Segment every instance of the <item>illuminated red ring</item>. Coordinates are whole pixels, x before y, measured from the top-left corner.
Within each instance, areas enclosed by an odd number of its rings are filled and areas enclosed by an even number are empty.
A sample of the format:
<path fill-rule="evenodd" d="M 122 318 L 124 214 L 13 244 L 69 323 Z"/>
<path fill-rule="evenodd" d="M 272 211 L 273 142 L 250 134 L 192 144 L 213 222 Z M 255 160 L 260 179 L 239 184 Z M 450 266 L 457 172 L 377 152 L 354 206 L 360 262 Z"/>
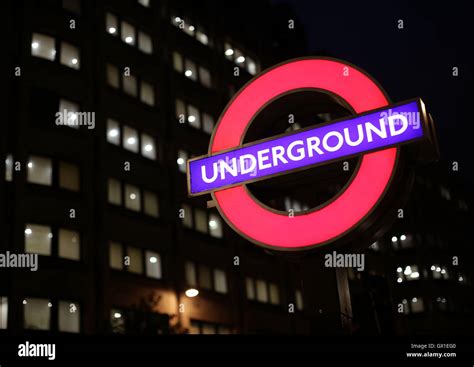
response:
<path fill-rule="evenodd" d="M 376 152 L 363 155 L 359 169 L 351 181 L 335 200 L 323 205 L 316 210 L 292 217 L 269 210 L 250 196 L 243 185 L 215 191 L 212 195 L 221 214 L 231 227 L 251 241 L 260 245 L 279 250 L 301 250 L 322 245 L 341 237 L 364 219 L 375 207 L 384 194 L 396 167 L 398 148 L 389 148 Z M 240 90 L 224 111 L 213 134 L 209 151 L 213 154 L 226 149 L 239 147 L 247 129 L 253 118 L 265 103 L 284 93 L 304 88 L 316 88 L 326 90 L 342 98 L 358 113 L 382 107 L 390 103 L 384 93 L 374 80 L 353 66 L 334 59 L 309 58 L 291 61 L 277 66 L 264 72 Z"/>

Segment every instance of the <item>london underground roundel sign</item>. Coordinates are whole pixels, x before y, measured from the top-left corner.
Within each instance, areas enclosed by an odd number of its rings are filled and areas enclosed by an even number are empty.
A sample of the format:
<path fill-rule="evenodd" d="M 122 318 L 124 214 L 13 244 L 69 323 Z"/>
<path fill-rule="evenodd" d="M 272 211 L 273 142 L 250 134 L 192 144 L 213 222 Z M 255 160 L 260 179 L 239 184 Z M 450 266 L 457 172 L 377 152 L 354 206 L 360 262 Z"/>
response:
<path fill-rule="evenodd" d="M 393 105 L 376 81 L 356 67 L 336 59 L 320 58 L 305 58 L 283 63 L 264 72 L 251 81 L 239 91 L 223 112 L 213 133 L 208 156 L 194 158 L 188 161 L 188 188 L 190 196 L 211 193 L 219 211 L 230 226 L 244 237 L 259 245 L 276 250 L 303 250 L 323 246 L 349 234 L 352 230 L 363 223 L 365 218 L 376 208 L 390 187 L 392 178 L 397 168 L 400 145 L 419 140 L 433 138 L 433 130 L 430 126 L 431 121 L 421 100 L 416 99 Z M 290 216 L 285 212 L 279 212 L 264 205 L 251 195 L 245 184 L 251 181 L 261 180 L 345 158 L 352 156 L 361 156 L 361 160 L 349 183 L 333 199 L 314 209 Z M 326 91 L 344 100 L 357 115 L 243 145 L 246 132 L 256 115 L 271 101 L 287 93 L 310 89 Z"/>

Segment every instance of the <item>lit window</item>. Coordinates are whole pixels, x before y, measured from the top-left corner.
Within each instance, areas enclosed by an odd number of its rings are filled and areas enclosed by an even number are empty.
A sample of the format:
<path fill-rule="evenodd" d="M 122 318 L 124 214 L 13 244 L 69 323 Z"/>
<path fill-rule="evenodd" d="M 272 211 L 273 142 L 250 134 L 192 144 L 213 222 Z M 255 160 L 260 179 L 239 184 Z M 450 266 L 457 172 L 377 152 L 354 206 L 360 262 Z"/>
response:
<path fill-rule="evenodd" d="M 184 75 L 194 81 L 197 81 L 197 77 L 198 77 L 197 73 L 197 69 L 195 64 L 191 61 L 187 59 L 185 60 Z"/>
<path fill-rule="evenodd" d="M 190 262 L 186 262 L 185 265 L 185 272 L 186 284 L 189 286 L 197 286 L 196 272 L 195 265 L 194 263 Z"/>
<path fill-rule="evenodd" d="M 123 129 L 123 147 L 128 150 L 133 152 L 138 153 L 139 149 L 138 134 L 136 130 L 126 126 L 124 126 Z"/>
<path fill-rule="evenodd" d="M 36 33 L 33 33 L 32 37 L 31 50 L 31 54 L 34 56 L 46 59 L 51 61 L 55 60 L 56 53 L 55 46 L 55 42 L 54 38 L 44 35 Z"/>
<path fill-rule="evenodd" d="M 246 295 L 247 299 L 251 300 L 255 300 L 255 292 L 253 279 L 252 279 L 248 277 L 246 279 Z"/>
<path fill-rule="evenodd" d="M 204 113 L 203 116 L 203 131 L 209 134 L 212 134 L 214 127 L 214 121 L 213 117 L 206 113 Z"/>
<path fill-rule="evenodd" d="M 210 324 L 206 323 L 203 323 L 202 326 L 202 334 L 203 334 L 209 335 L 216 334 L 216 329 L 215 325 Z"/>
<path fill-rule="evenodd" d="M 71 12 L 76 14 L 80 14 L 81 12 L 81 1 L 79 0 L 63 0 L 62 3 L 63 9 L 64 9 Z"/>
<path fill-rule="evenodd" d="M 232 333 L 231 328 L 230 328 L 226 326 L 218 326 L 218 332 L 216 333 L 221 334 L 230 334 Z"/>
<path fill-rule="evenodd" d="M 75 231 L 63 229 L 60 228 L 58 238 L 59 236 L 58 243 L 58 253 L 59 257 L 68 259 L 73 260 L 80 260 L 80 240 L 79 233 Z"/>
<path fill-rule="evenodd" d="M 195 214 L 196 230 L 203 233 L 207 233 L 208 232 L 208 228 L 207 215 L 205 211 L 200 209 L 195 209 Z"/>
<path fill-rule="evenodd" d="M 223 237 L 223 234 L 221 220 L 217 215 L 213 214 L 211 214 L 209 218 L 209 232 L 212 237 L 221 238 Z"/>
<path fill-rule="evenodd" d="M 198 275 L 199 282 L 199 286 L 205 289 L 212 289 L 212 281 L 210 268 L 202 264 L 199 264 L 198 267 L 199 274 Z"/>
<path fill-rule="evenodd" d="M 35 253 L 41 255 L 51 255 L 51 242 L 52 236 L 51 227 L 47 226 L 38 225 L 32 224 L 26 224 L 25 229 L 25 252 L 30 253 Z"/>
<path fill-rule="evenodd" d="M 11 154 L 8 154 L 5 161 L 5 181 L 12 181 L 13 171 L 13 158 Z"/>
<path fill-rule="evenodd" d="M 277 285 L 272 283 L 270 283 L 269 287 L 270 299 L 270 303 L 274 305 L 278 305 L 280 302 L 279 293 L 279 289 Z"/>
<path fill-rule="evenodd" d="M 143 133 L 141 136 L 141 152 L 144 157 L 154 160 L 156 159 L 156 148 L 154 140 L 151 136 Z"/>
<path fill-rule="evenodd" d="M 121 40 L 130 45 L 135 45 L 136 40 L 135 39 L 135 28 L 130 24 L 128 22 L 122 21 L 121 24 Z"/>
<path fill-rule="evenodd" d="M 158 253 L 150 251 L 146 251 L 146 274 L 147 276 L 153 278 L 160 279 L 162 278 L 161 261 L 160 255 Z"/>
<path fill-rule="evenodd" d="M 37 156 L 31 156 L 28 161 L 27 166 L 27 181 L 31 183 L 50 186 L 52 183 L 52 163 L 51 159 L 41 157 Z"/>
<path fill-rule="evenodd" d="M 144 103 L 150 106 L 154 106 L 155 104 L 155 100 L 154 89 L 152 85 L 148 83 L 142 81 L 140 85 L 141 90 L 140 93 L 140 100 Z"/>
<path fill-rule="evenodd" d="M 140 249 L 133 247 L 128 247 L 127 250 L 130 262 L 128 269 L 130 272 L 138 274 L 143 274 L 143 257 L 142 252 Z"/>
<path fill-rule="evenodd" d="M 207 35 L 204 33 L 198 30 L 196 33 L 196 39 L 200 42 L 205 45 L 207 45 L 209 44 L 209 40 Z"/>
<path fill-rule="evenodd" d="M 109 85 L 115 88 L 119 88 L 119 71 L 117 67 L 111 64 L 107 64 L 106 71 L 107 81 L 108 85 Z"/>
<path fill-rule="evenodd" d="M 195 107 L 191 105 L 188 106 L 188 111 L 187 120 L 190 126 L 191 126 L 197 129 L 200 129 L 201 125 L 200 114 L 199 110 Z"/>
<path fill-rule="evenodd" d="M 413 297 L 411 300 L 410 305 L 411 303 L 411 311 L 412 313 L 416 313 L 423 312 L 424 310 L 424 304 L 422 299 L 421 298 Z"/>
<path fill-rule="evenodd" d="M 138 49 L 145 53 L 150 54 L 153 52 L 152 41 L 149 35 L 143 32 L 139 32 L 138 39 Z"/>
<path fill-rule="evenodd" d="M 68 163 L 60 162 L 59 167 L 59 187 L 73 191 L 80 191 L 80 175 L 78 166 Z"/>
<path fill-rule="evenodd" d="M 140 211 L 141 207 L 140 198 L 140 193 L 139 189 L 135 186 L 127 184 L 125 186 L 125 207 L 128 209 L 135 211 Z"/>
<path fill-rule="evenodd" d="M 183 213 L 181 217 L 184 226 L 188 228 L 192 228 L 193 227 L 192 212 L 191 208 L 187 205 L 184 204 L 182 207 Z"/>
<path fill-rule="evenodd" d="M 122 205 L 122 190 L 121 183 L 117 180 L 113 179 L 109 179 L 108 182 L 108 202 L 112 204 L 118 205 Z"/>
<path fill-rule="evenodd" d="M 150 0 L 138 0 L 138 3 L 143 6 L 145 7 L 149 7 L 150 5 Z"/>
<path fill-rule="evenodd" d="M 50 330 L 51 307 L 51 303 L 48 299 L 32 298 L 27 298 L 23 301 L 24 321 L 24 329 L 45 330 Z"/>
<path fill-rule="evenodd" d="M 118 35 L 118 21 L 116 16 L 112 14 L 108 13 L 106 15 L 106 30 L 108 33 L 113 35 L 116 36 Z"/>
<path fill-rule="evenodd" d="M 125 331 L 125 318 L 122 311 L 117 309 L 112 308 L 111 310 L 110 317 L 111 328 L 113 333 L 123 334 Z"/>
<path fill-rule="evenodd" d="M 213 87 L 212 86 L 211 75 L 209 71 L 209 70 L 203 67 L 199 67 L 200 79 L 201 84 L 206 87 L 209 88 Z"/>
<path fill-rule="evenodd" d="M 144 213 L 150 216 L 154 217 L 158 217 L 159 215 L 159 208 L 158 199 L 156 194 L 151 192 L 145 191 L 144 194 Z"/>
<path fill-rule="evenodd" d="M 177 52 L 173 52 L 173 62 L 174 70 L 180 73 L 184 72 L 183 71 L 183 59 L 181 55 Z"/>
<path fill-rule="evenodd" d="M 122 247 L 119 243 L 113 242 L 111 242 L 109 248 L 109 264 L 112 269 L 122 270 L 123 268 L 123 251 Z"/>
<path fill-rule="evenodd" d="M 183 123 L 185 120 L 187 115 L 185 103 L 181 100 L 177 99 L 176 102 L 176 118 L 180 121 L 178 122 Z"/>
<path fill-rule="evenodd" d="M 256 75 L 257 71 L 257 67 L 256 64 L 252 59 L 248 58 L 247 59 L 247 71 L 252 75 Z"/>
<path fill-rule="evenodd" d="M 260 302 L 267 303 L 268 301 L 268 295 L 267 286 L 266 282 L 260 279 L 259 278 L 256 282 L 256 299 Z"/>
<path fill-rule="evenodd" d="M 221 270 L 215 269 L 214 272 L 214 283 L 215 287 L 214 290 L 219 293 L 223 293 L 223 294 L 227 293 L 227 283 L 226 276 L 225 272 Z"/>
<path fill-rule="evenodd" d="M 302 311 L 304 307 L 303 298 L 301 290 L 296 290 L 295 293 L 295 298 L 296 308 L 298 311 Z"/>
<path fill-rule="evenodd" d="M 58 325 L 59 331 L 63 332 L 78 333 L 80 330 L 80 309 L 78 304 L 72 302 L 66 301 L 60 301 L 58 307 L 58 318 L 59 316 Z"/>
<path fill-rule="evenodd" d="M 78 115 L 79 111 L 79 106 L 77 103 L 64 99 L 60 99 L 59 106 L 59 112 L 65 114 L 67 118 L 67 120 L 65 123 L 66 126 L 77 129 L 79 128 L 79 119 Z"/>
<path fill-rule="evenodd" d="M 234 50 L 230 44 L 229 43 L 225 43 L 225 49 L 224 53 L 227 59 L 232 60 L 233 60 Z"/>
<path fill-rule="evenodd" d="M 108 119 L 107 122 L 107 141 L 112 144 L 116 145 L 120 145 L 120 126 L 118 122 L 112 119 Z"/>
<path fill-rule="evenodd" d="M 196 335 L 201 333 L 200 323 L 193 321 L 191 321 L 190 325 L 189 334 L 193 334 Z"/>
<path fill-rule="evenodd" d="M 8 298 L 6 297 L 0 297 L 0 329 L 7 329 L 8 315 Z"/>
<path fill-rule="evenodd" d="M 60 60 L 61 64 L 74 69 L 79 69 L 80 67 L 79 51 L 78 48 L 68 43 L 62 41 L 61 46 L 61 51 Z"/>
<path fill-rule="evenodd" d="M 446 311 L 448 309 L 447 300 L 445 297 L 437 297 L 436 301 L 437 303 L 438 308 L 442 311 Z"/>
<path fill-rule="evenodd" d="M 123 75 L 122 81 L 123 85 L 123 89 L 125 93 L 131 96 L 136 97 L 137 95 L 137 81 L 135 76 L 131 75 Z"/>
<path fill-rule="evenodd" d="M 188 155 L 185 151 L 181 150 L 178 153 L 177 163 L 178 165 L 179 171 L 186 174 Z"/>

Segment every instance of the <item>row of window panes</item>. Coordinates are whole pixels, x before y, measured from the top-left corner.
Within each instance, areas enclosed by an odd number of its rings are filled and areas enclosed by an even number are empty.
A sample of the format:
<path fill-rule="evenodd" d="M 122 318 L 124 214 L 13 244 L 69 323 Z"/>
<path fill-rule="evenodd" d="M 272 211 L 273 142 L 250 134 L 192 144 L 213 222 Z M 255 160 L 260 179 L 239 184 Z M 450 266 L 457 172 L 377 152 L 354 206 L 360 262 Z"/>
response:
<path fill-rule="evenodd" d="M 199 321 L 195 320 L 191 320 L 190 325 L 189 334 L 232 334 L 232 329 L 228 326 L 218 324 Z"/>
<path fill-rule="evenodd" d="M 225 47 L 224 53 L 227 59 L 234 62 L 237 66 L 245 68 L 251 75 L 256 75 L 257 71 L 257 65 L 255 61 L 247 55 L 244 55 L 242 51 L 237 48 L 232 46 L 230 43 L 226 42 L 224 47 Z"/>
<path fill-rule="evenodd" d="M 307 205 L 303 204 L 299 201 L 295 199 L 293 199 L 289 197 L 285 197 L 284 199 L 284 203 L 285 211 L 289 212 L 291 210 L 295 211 L 293 212 L 298 212 L 302 211 L 309 210 L 309 207 Z"/>
<path fill-rule="evenodd" d="M 136 130 L 126 125 L 122 125 L 114 119 L 107 119 L 107 141 L 112 144 L 120 146 L 127 150 L 135 153 L 139 153 L 145 157 L 154 160 L 157 158 L 157 151 L 155 141 L 153 137 L 144 133 L 140 133 Z"/>
<path fill-rule="evenodd" d="M 185 204 L 182 207 L 182 211 L 180 217 L 182 219 L 183 225 L 187 228 L 194 229 L 202 233 L 208 234 L 216 238 L 223 238 L 223 228 L 221 218 L 217 215 L 213 213 L 209 213 L 203 209 L 193 208 Z"/>
<path fill-rule="evenodd" d="M 162 279 L 162 267 L 161 258 L 159 254 L 155 252 L 130 246 L 125 246 L 116 242 L 110 242 L 109 253 L 109 264 L 112 269 L 119 270 L 124 270 L 136 274 L 144 274 L 148 277 L 158 279 Z"/>
<path fill-rule="evenodd" d="M 27 165 L 27 182 L 40 185 L 53 186 L 53 160 L 49 158 L 40 156 L 30 156 Z M 78 166 L 67 162 L 60 161 L 58 165 L 58 179 L 57 186 L 60 188 L 75 191 L 80 191 L 80 174 Z M 5 177 L 6 181 L 12 181 L 13 177 L 13 171 L 16 164 L 11 154 L 6 156 L 5 165 Z"/>
<path fill-rule="evenodd" d="M 121 90 L 128 95 L 137 98 L 139 93 L 139 100 L 147 105 L 151 106 L 155 106 L 155 94 L 153 85 L 149 83 L 139 79 L 135 76 L 124 71 L 121 75 L 118 67 L 111 64 L 107 64 L 106 69 L 106 76 L 108 85 L 116 89 L 120 89 Z M 138 86 L 141 88 L 138 90 Z"/>
<path fill-rule="evenodd" d="M 275 283 L 271 283 L 261 279 L 254 279 L 246 276 L 246 296 L 248 300 L 254 300 L 263 303 L 269 303 L 275 305 L 279 305 L 280 301 L 279 288 Z"/>
<path fill-rule="evenodd" d="M 53 307 L 57 307 L 58 323 L 58 331 L 65 332 L 76 333 L 80 332 L 80 306 L 77 302 L 66 301 L 52 302 L 51 300 L 42 298 L 25 298 L 23 301 L 24 323 L 24 329 L 41 330 L 51 330 L 51 311 Z"/>
<path fill-rule="evenodd" d="M 157 195 L 155 193 L 141 189 L 134 185 L 122 183 L 121 181 L 115 179 L 109 178 L 108 183 L 108 202 L 115 205 L 122 206 L 132 211 L 138 212 L 142 212 L 147 215 L 155 218 L 159 216 L 159 204 Z"/>
<path fill-rule="evenodd" d="M 416 280 L 421 278 L 421 274 L 417 265 L 409 265 L 404 267 L 397 267 L 397 282 L 401 283 L 405 281 Z M 432 279 L 450 279 L 447 268 L 445 267 L 434 264 L 430 267 L 431 275 Z M 464 282 L 464 277 L 459 272 L 457 279 L 460 283 Z M 424 274 L 425 278 L 429 275 L 426 270 L 424 270 Z"/>
<path fill-rule="evenodd" d="M 201 43 L 207 46 L 211 46 L 210 40 L 206 33 L 198 26 L 194 25 L 182 18 L 178 16 L 171 16 L 171 23 L 176 27 L 181 30 L 188 35 L 196 39 Z"/>
<path fill-rule="evenodd" d="M 3 297 L 0 297 L 0 330 L 5 329 L 7 329 L 8 325 L 8 299 L 9 298 L 1 296 Z"/>
<path fill-rule="evenodd" d="M 57 256 L 61 258 L 78 261 L 81 257 L 80 236 L 78 232 L 73 230 L 61 228 L 59 228 L 55 234 L 50 226 L 29 223 L 25 225 L 24 236 L 25 252 L 30 253 L 35 253 L 41 255 L 48 256 L 52 256 L 52 241 L 54 236 L 57 234 L 58 242 Z"/>
<path fill-rule="evenodd" d="M 110 13 L 106 13 L 106 31 L 113 36 L 118 36 L 120 32 L 120 37 L 123 42 L 131 46 L 136 47 L 141 51 L 147 54 L 152 54 L 153 50 L 153 46 L 152 41 L 150 35 L 140 30 L 137 30 L 135 26 L 125 21 L 120 21 L 116 15 Z"/>
<path fill-rule="evenodd" d="M 197 264 L 193 262 L 185 262 L 185 272 L 186 284 L 191 287 L 196 287 L 200 289 L 212 290 L 218 293 L 224 294 L 228 293 L 226 274 L 223 270 L 217 269 L 212 269 L 205 265 L 201 264 Z"/>
<path fill-rule="evenodd" d="M 57 61 L 57 52 L 56 48 L 59 47 L 59 62 L 63 65 L 78 70 L 80 67 L 80 62 L 79 49 L 71 44 L 66 42 L 61 42 L 52 37 L 38 33 L 32 33 L 31 51 L 31 55 L 37 57 L 52 61 Z"/>
<path fill-rule="evenodd" d="M 173 60 L 174 70 L 179 73 L 184 74 L 188 78 L 194 81 L 199 83 L 208 88 L 212 88 L 212 81 L 210 71 L 202 66 L 198 65 L 194 62 L 189 59 L 184 57 L 178 52 L 173 52 Z"/>
<path fill-rule="evenodd" d="M 187 104 L 183 101 L 177 98 L 176 103 L 176 117 L 180 123 L 187 123 L 191 126 L 196 129 L 201 130 L 208 134 L 212 134 L 214 127 L 215 122 L 213 117 L 206 113 L 202 112 L 197 108 L 191 104 Z"/>
<path fill-rule="evenodd" d="M 406 299 L 402 299 L 403 311 L 404 314 L 417 313 L 423 312 L 425 308 L 424 305 L 423 299 L 418 297 L 414 297 L 408 300 Z"/>

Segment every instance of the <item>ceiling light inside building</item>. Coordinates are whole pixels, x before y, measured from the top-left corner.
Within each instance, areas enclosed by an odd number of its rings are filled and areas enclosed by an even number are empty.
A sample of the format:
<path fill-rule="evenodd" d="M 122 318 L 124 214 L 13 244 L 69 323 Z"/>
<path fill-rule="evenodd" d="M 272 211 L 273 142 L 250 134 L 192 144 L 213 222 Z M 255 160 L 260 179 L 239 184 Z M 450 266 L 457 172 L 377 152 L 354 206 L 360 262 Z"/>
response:
<path fill-rule="evenodd" d="M 125 38 L 125 42 L 129 44 L 133 42 L 133 37 L 129 36 Z"/>
<path fill-rule="evenodd" d="M 185 295 L 190 298 L 196 297 L 199 293 L 200 292 L 196 289 L 192 288 L 190 289 L 189 289 L 185 291 Z"/>
<path fill-rule="evenodd" d="M 149 258 L 149 262 L 152 263 L 157 263 L 157 258 L 154 256 L 153 256 Z"/>
<path fill-rule="evenodd" d="M 112 137 L 117 137 L 118 135 L 118 129 L 111 129 L 108 133 L 109 136 Z"/>
<path fill-rule="evenodd" d="M 134 145 L 136 143 L 136 139 L 133 137 L 131 137 L 127 139 L 127 143 L 130 145 Z"/>
<path fill-rule="evenodd" d="M 35 49 L 37 49 L 39 47 L 39 43 L 37 42 L 33 42 L 32 44 L 32 48 Z"/>
<path fill-rule="evenodd" d="M 402 241 L 406 240 L 406 236 L 405 235 L 401 235 L 400 238 Z"/>
<path fill-rule="evenodd" d="M 391 242 L 396 242 L 397 241 L 397 237 L 395 236 L 393 236 L 391 240 L 393 241 Z"/>
<path fill-rule="evenodd" d="M 145 145 L 144 149 L 146 150 L 144 151 L 151 152 L 153 150 L 153 146 L 151 144 L 147 144 L 148 145 Z"/>
<path fill-rule="evenodd" d="M 185 162 L 183 158 L 178 158 L 177 161 L 178 165 L 181 165 L 185 163 L 183 162 Z"/>
<path fill-rule="evenodd" d="M 239 56 L 236 60 L 237 63 L 243 63 L 245 61 L 245 57 L 243 56 Z"/>
<path fill-rule="evenodd" d="M 186 77 L 190 77 L 194 74 L 193 73 L 192 71 L 188 69 L 188 70 L 185 71 L 185 75 Z"/>
<path fill-rule="evenodd" d="M 230 56 L 234 54 L 234 50 L 230 48 L 226 50 L 225 53 L 226 56 Z"/>
<path fill-rule="evenodd" d="M 119 312 L 115 312 L 114 314 L 114 318 L 118 318 L 117 319 L 122 317 L 122 316 Z"/>
<path fill-rule="evenodd" d="M 114 34 L 116 33 L 116 28 L 115 27 L 111 27 L 108 29 L 109 33 Z"/>
<path fill-rule="evenodd" d="M 32 234 L 32 230 L 30 228 L 26 228 L 25 230 L 25 234 L 27 235 L 31 235 Z"/>
<path fill-rule="evenodd" d="M 191 122 L 191 123 L 196 121 L 196 117 L 194 115 L 190 115 L 189 117 L 188 115 L 188 121 Z"/>

